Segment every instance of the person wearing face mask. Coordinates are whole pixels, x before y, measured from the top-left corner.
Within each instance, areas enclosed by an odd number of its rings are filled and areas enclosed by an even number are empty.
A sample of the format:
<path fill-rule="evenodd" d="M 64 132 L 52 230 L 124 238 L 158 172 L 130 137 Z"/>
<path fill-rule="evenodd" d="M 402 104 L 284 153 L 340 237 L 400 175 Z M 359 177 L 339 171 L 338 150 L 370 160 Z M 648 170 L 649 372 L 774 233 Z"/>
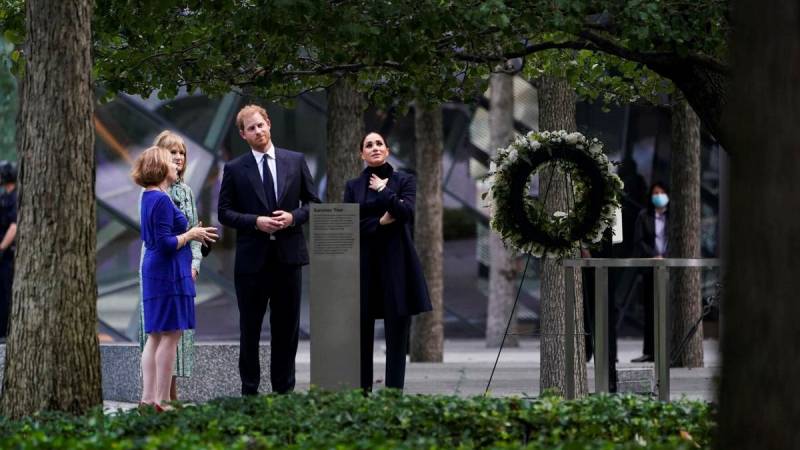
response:
<path fill-rule="evenodd" d="M 365 393 L 371 391 L 373 383 L 373 353 L 375 320 L 383 318 L 386 344 L 386 362 L 385 387 L 403 389 L 409 328 L 412 315 L 433 310 L 419 259 L 411 237 L 416 191 L 415 179 L 412 175 L 395 170 L 387 161 L 389 149 L 384 138 L 378 133 L 370 132 L 361 140 L 360 155 L 367 165 L 360 176 L 347 182 L 343 202 L 360 204 L 360 257 L 361 301 L 360 316 L 361 338 L 361 386 Z"/>
<path fill-rule="evenodd" d="M 140 203 L 141 238 L 146 249 L 142 258 L 141 271 L 141 289 L 143 301 L 143 320 L 147 341 L 142 353 L 141 363 L 143 386 L 141 405 L 153 405 L 158 410 L 164 410 L 164 403 L 170 401 L 170 388 L 178 341 L 185 330 L 194 329 L 195 325 L 194 304 L 195 290 L 191 269 L 192 254 L 188 244 L 193 241 L 212 242 L 218 237 L 215 228 L 198 226 L 189 228 L 187 219 L 175 205 L 167 193 L 170 186 L 178 180 L 177 167 L 168 150 L 158 147 L 150 147 L 139 156 L 134 164 L 131 175 L 134 181 L 144 189 Z"/>
<path fill-rule="evenodd" d="M 668 246 L 668 222 L 669 216 L 667 207 L 669 200 L 667 190 L 664 184 L 657 182 L 650 187 L 650 204 L 639 213 L 634 228 L 634 257 L 645 258 L 663 258 L 667 256 Z M 632 362 L 654 362 L 654 315 L 653 292 L 653 268 L 643 268 L 641 272 L 643 280 L 643 293 L 642 297 L 644 312 L 644 336 L 643 355 L 632 360 Z"/>
<path fill-rule="evenodd" d="M 166 149 L 170 153 L 172 161 L 177 167 L 178 179 L 170 185 L 167 192 L 175 205 L 187 219 L 190 227 L 200 225 L 195 201 L 192 190 L 184 181 L 187 162 L 187 147 L 183 139 L 177 134 L 168 130 L 164 130 L 155 138 L 153 145 Z M 176 377 L 190 377 L 192 373 L 194 360 L 194 329 L 187 329 L 181 335 L 177 347 L 177 352 L 170 389 L 170 400 L 177 400 L 177 388 Z M 191 265 L 191 272 L 192 280 L 196 281 L 199 271 L 202 255 L 201 250 L 202 244 L 198 241 L 191 241 L 189 244 L 192 256 Z M 147 337 L 144 326 L 143 310 L 140 295 L 139 336 L 140 350 L 145 348 Z M 146 250 L 143 244 L 142 254 L 143 261 Z"/>

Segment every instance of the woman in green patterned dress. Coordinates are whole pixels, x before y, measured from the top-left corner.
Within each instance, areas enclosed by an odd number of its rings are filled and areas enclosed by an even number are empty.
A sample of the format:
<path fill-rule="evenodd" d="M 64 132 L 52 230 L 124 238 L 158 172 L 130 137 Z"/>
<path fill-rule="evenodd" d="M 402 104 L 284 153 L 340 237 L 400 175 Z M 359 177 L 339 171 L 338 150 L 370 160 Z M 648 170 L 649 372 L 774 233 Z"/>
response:
<path fill-rule="evenodd" d="M 190 228 L 198 225 L 199 221 L 192 189 L 183 180 L 187 157 L 187 148 L 182 138 L 174 132 L 166 130 L 158 135 L 152 144 L 169 150 L 178 169 L 178 181 L 169 188 L 168 194 L 180 211 L 187 217 Z M 176 377 L 191 377 L 194 360 L 194 329 L 184 330 L 178 343 L 177 352 L 170 391 L 171 400 L 177 400 Z M 201 243 L 197 241 L 191 241 L 192 263 L 192 278 L 196 282 L 202 257 L 201 250 Z M 140 325 L 139 330 L 139 338 L 140 348 L 143 349 L 147 338 L 144 329 L 142 301 L 140 291 L 139 314 Z M 144 245 L 142 251 L 142 259 L 144 255 Z"/>

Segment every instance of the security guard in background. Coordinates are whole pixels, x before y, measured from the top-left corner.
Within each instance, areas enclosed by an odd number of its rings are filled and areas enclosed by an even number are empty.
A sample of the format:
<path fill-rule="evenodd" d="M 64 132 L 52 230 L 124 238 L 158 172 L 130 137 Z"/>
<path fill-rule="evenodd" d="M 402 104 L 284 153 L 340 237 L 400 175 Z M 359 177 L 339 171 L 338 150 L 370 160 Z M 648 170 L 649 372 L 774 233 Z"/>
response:
<path fill-rule="evenodd" d="M 10 311 L 12 295 L 12 286 L 14 271 L 15 240 L 17 229 L 17 194 L 16 190 L 17 172 L 15 163 L 0 160 L 0 181 L 3 187 L 3 191 L 0 195 L 0 238 L 0 340 L 4 341 L 8 332 Z"/>

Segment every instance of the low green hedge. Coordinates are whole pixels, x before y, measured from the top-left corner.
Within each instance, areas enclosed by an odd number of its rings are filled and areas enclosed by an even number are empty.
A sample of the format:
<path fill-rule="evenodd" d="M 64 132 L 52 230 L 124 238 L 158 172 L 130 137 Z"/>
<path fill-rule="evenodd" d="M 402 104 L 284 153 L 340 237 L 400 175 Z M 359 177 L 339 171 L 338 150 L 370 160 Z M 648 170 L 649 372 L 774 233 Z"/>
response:
<path fill-rule="evenodd" d="M 444 241 L 475 238 L 477 234 L 476 224 L 476 220 L 474 215 L 464 208 L 445 208 L 443 211 L 443 237 Z"/>
<path fill-rule="evenodd" d="M 105 416 L 98 410 L 84 417 L 75 417 L 53 413 L 40 414 L 20 421 L 0 420 L 0 447 L 21 449 L 183 449 L 206 448 L 214 449 L 317 448 L 353 449 L 438 448 L 510 448 L 559 449 L 708 448 L 714 425 L 710 406 L 704 402 L 682 401 L 663 403 L 650 398 L 629 395 L 597 396 L 569 402 L 555 396 L 544 396 L 534 400 L 507 398 L 461 398 L 445 396 L 401 395 L 388 389 L 365 397 L 358 392 L 335 394 L 318 391 L 290 395 L 219 399 L 202 405 L 188 406 L 166 413 L 133 410 Z"/>

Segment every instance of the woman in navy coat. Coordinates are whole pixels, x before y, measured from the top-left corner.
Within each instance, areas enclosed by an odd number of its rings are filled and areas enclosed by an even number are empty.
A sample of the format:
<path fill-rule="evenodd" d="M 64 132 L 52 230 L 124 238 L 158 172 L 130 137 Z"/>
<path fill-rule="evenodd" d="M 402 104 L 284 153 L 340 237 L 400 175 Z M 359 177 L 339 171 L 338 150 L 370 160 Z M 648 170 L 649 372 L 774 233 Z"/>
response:
<path fill-rule="evenodd" d="M 411 230 L 413 223 L 416 190 L 415 179 L 409 174 L 396 172 L 387 161 L 389 150 L 384 139 L 380 134 L 371 132 L 362 139 L 360 154 L 367 166 L 360 176 L 347 182 L 344 197 L 345 203 L 356 203 L 360 204 L 361 296 L 361 387 L 366 391 L 371 391 L 373 380 L 373 349 L 375 319 L 384 318 L 386 346 L 386 368 L 385 383 L 386 387 L 402 389 L 404 385 L 405 365 L 411 316 L 432 310 L 427 287 L 412 239 Z"/>

